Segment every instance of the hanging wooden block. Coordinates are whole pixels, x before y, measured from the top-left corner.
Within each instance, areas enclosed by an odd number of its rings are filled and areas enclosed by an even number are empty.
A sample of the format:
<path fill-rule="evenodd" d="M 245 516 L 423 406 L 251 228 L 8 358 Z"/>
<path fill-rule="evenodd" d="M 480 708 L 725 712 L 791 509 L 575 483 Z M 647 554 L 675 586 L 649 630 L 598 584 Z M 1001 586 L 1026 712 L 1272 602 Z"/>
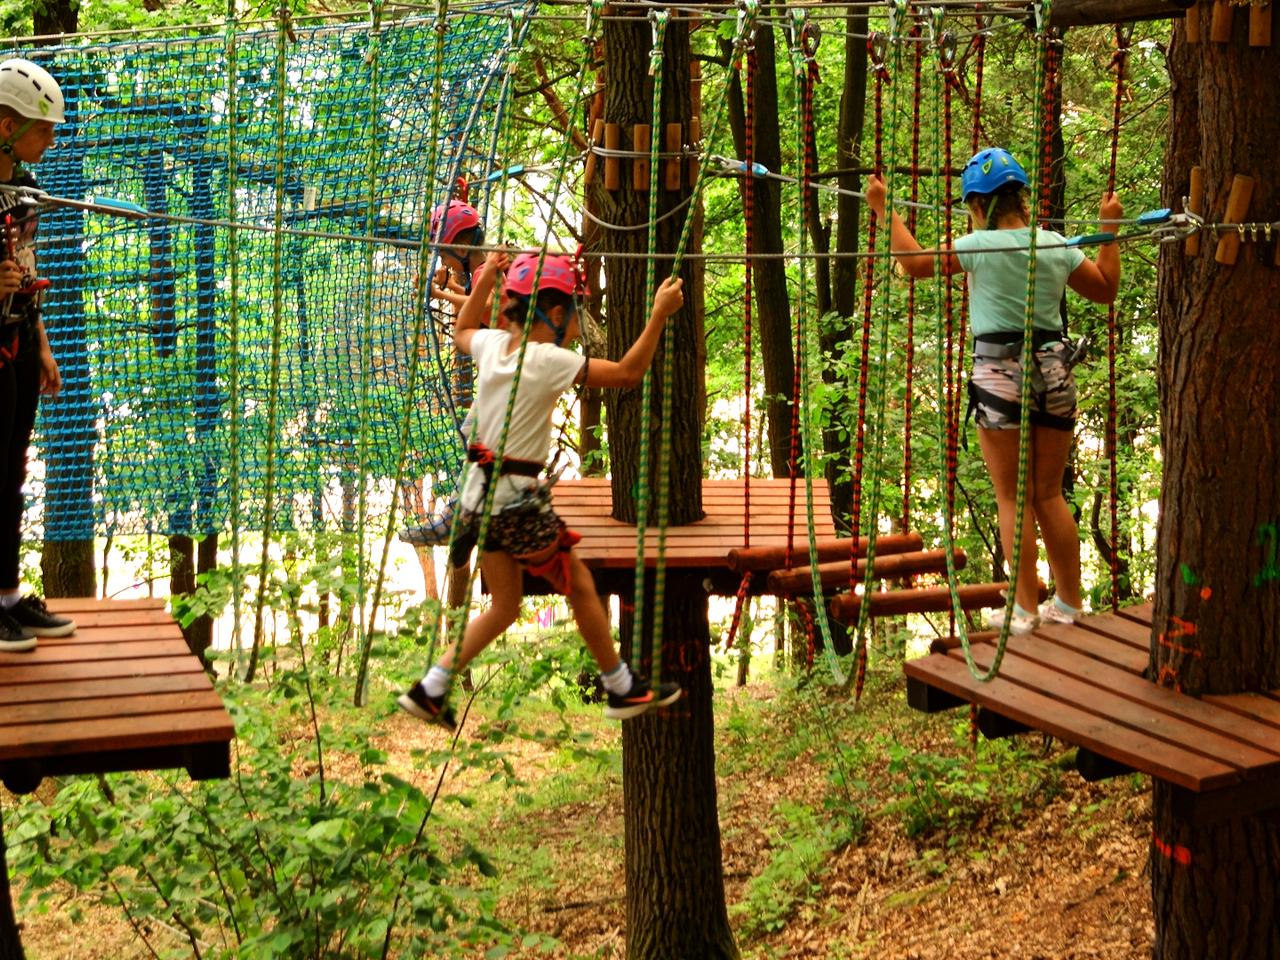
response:
<path fill-rule="evenodd" d="M 604 185 L 607 190 L 614 191 L 620 189 L 620 170 L 619 157 L 606 155 L 604 165 Z M 609 151 L 617 151 L 620 147 L 620 125 L 615 123 L 606 123 L 604 129 L 604 146 Z"/>
<path fill-rule="evenodd" d="M 1195 166 L 1191 168 L 1188 202 L 1188 212 L 1203 216 L 1203 200 L 1204 196 L 1203 173 L 1203 167 Z M 1201 245 L 1201 235 L 1198 231 L 1188 236 L 1185 243 L 1185 251 L 1188 257 L 1199 256 Z"/>
<path fill-rule="evenodd" d="M 635 124 L 633 130 L 633 149 L 638 153 L 647 154 L 643 157 L 637 156 L 633 161 L 633 171 L 632 178 L 635 191 L 648 191 L 650 184 L 650 159 L 647 155 L 651 148 L 651 127 L 647 124 Z"/>
<path fill-rule="evenodd" d="M 587 157 L 584 174 L 585 183 L 590 185 L 594 180 L 598 156 L 594 148 L 601 144 L 604 128 L 604 121 L 597 118 L 592 126 L 590 149 Z"/>
<path fill-rule="evenodd" d="M 1272 5 L 1269 1 L 1251 6 L 1250 17 L 1249 40 L 1251 47 L 1270 47 L 1272 42 Z"/>
<path fill-rule="evenodd" d="M 665 166 L 665 189 L 670 190 L 679 190 L 681 186 L 681 159 L 676 156 L 667 160 Z M 679 154 L 682 149 L 682 125 L 678 123 L 667 123 L 666 127 L 665 144 L 665 152 L 669 154 Z"/>
<path fill-rule="evenodd" d="M 1237 174 L 1233 178 L 1223 222 L 1227 224 L 1237 224 L 1243 222 L 1246 217 L 1253 187 L 1253 178 Z M 1241 239 L 1238 231 L 1227 230 L 1219 233 L 1215 259 L 1219 264 L 1234 265 L 1237 261 Z"/>
<path fill-rule="evenodd" d="M 690 145 L 697 151 L 700 147 L 701 134 L 700 121 L 696 115 L 690 121 Z M 688 182 L 691 186 L 696 184 L 699 174 L 699 160 L 696 155 L 691 157 L 688 162 Z"/>
<path fill-rule="evenodd" d="M 1215 0 L 1212 17 L 1210 36 L 1213 43 L 1228 43 L 1231 37 L 1234 14 L 1234 9 L 1229 0 Z"/>
<path fill-rule="evenodd" d="M 1185 12 L 1185 35 L 1188 43 L 1200 43 L 1201 37 L 1200 4 L 1197 2 L 1191 5 Z"/>

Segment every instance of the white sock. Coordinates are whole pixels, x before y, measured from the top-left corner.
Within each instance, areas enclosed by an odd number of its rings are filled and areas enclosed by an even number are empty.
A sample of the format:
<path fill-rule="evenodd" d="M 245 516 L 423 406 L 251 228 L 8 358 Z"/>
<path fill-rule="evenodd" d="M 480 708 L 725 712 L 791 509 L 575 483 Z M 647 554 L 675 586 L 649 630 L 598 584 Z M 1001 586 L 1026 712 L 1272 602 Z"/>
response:
<path fill-rule="evenodd" d="M 625 661 L 620 661 L 617 667 L 610 672 L 601 674 L 602 683 L 607 691 L 620 695 L 626 694 L 632 689 L 633 677 L 630 669 Z"/>
<path fill-rule="evenodd" d="M 8 592 L 0 593 L 0 608 L 8 609 L 16 605 L 20 598 L 20 591 L 15 589 L 12 593 Z"/>
<path fill-rule="evenodd" d="M 420 683 L 427 694 L 433 697 L 443 696 L 448 690 L 452 682 L 453 671 L 438 665 L 433 665 Z"/>

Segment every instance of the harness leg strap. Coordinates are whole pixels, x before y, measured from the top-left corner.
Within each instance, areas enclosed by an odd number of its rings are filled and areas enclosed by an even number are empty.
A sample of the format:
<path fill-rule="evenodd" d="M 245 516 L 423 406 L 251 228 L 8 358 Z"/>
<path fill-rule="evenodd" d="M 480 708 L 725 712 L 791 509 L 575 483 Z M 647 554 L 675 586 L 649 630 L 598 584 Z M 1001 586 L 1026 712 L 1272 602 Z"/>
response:
<path fill-rule="evenodd" d="M 558 593 L 565 595 L 569 593 L 571 549 L 582 539 L 580 534 L 564 526 L 561 531 L 557 543 L 553 545 L 550 556 L 536 562 L 532 557 L 515 557 L 522 568 L 531 575 L 546 579 Z"/>

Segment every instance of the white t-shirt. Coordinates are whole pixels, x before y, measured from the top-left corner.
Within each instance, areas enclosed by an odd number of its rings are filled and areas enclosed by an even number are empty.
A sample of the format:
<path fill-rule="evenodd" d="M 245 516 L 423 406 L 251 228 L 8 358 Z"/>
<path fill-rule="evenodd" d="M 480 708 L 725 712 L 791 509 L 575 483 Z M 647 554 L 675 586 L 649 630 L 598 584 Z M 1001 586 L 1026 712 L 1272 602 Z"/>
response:
<path fill-rule="evenodd" d="M 526 348 L 517 395 L 503 453 L 504 457 L 543 463 L 547 458 L 551 440 L 552 416 L 557 400 L 572 384 L 584 365 L 584 358 L 573 351 L 547 343 L 530 341 Z M 476 394 L 471 413 L 477 422 L 475 440 L 494 451 L 499 448 L 511 388 L 520 355 L 518 347 L 522 331 L 517 328 L 512 331 L 479 329 L 471 338 L 471 353 L 476 369 Z M 533 478 L 509 474 L 497 479 L 494 503 L 495 511 L 517 498 L 536 483 Z M 478 512 L 483 506 L 483 473 L 477 465 L 470 464 L 462 496 L 463 509 Z"/>

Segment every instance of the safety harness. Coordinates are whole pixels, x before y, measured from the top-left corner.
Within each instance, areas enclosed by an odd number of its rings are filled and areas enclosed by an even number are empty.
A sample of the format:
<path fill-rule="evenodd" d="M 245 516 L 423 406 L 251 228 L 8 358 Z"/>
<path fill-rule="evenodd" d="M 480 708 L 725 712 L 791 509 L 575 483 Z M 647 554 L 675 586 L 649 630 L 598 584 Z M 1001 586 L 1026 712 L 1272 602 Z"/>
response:
<path fill-rule="evenodd" d="M 551 555 L 544 560 L 532 563 L 527 556 L 511 555 L 528 574 L 547 580 L 559 593 L 567 594 L 570 581 L 570 549 L 581 540 L 581 535 L 561 524 L 559 539 L 552 547 Z M 482 471 L 486 488 L 493 478 L 496 456 L 492 450 L 480 443 L 472 443 L 467 450 L 467 460 L 477 465 Z M 498 472 L 499 476 L 512 475 L 538 478 L 545 467 L 541 462 L 504 457 Z M 456 567 L 464 563 L 478 540 L 478 524 L 472 523 L 466 531 L 460 533 L 451 551 L 451 560 Z M 527 502 L 518 501 L 504 508 L 503 513 L 526 511 L 530 514 L 540 512 L 548 500 L 545 488 L 540 486 L 527 497 Z"/>
<path fill-rule="evenodd" d="M 1022 332 L 1000 332 L 975 336 L 973 359 L 1006 359 L 1021 358 L 1024 341 Z M 1032 373 L 1032 387 L 1035 405 L 1028 415 L 1032 423 L 1060 430 L 1071 430 L 1075 427 L 1073 419 L 1049 413 L 1045 408 L 1047 386 L 1038 359 Z M 1021 404 L 1017 401 L 1001 397 L 979 386 L 971 378 L 968 384 L 968 403 L 965 420 L 974 413 L 979 403 L 1014 420 L 1021 419 Z M 1033 334 L 1033 351 L 1038 351 L 1055 342 L 1062 342 L 1073 348 L 1067 362 L 1068 368 L 1078 361 L 1083 352 L 1084 342 L 1078 345 L 1070 345 L 1060 331 L 1036 330 Z"/>

